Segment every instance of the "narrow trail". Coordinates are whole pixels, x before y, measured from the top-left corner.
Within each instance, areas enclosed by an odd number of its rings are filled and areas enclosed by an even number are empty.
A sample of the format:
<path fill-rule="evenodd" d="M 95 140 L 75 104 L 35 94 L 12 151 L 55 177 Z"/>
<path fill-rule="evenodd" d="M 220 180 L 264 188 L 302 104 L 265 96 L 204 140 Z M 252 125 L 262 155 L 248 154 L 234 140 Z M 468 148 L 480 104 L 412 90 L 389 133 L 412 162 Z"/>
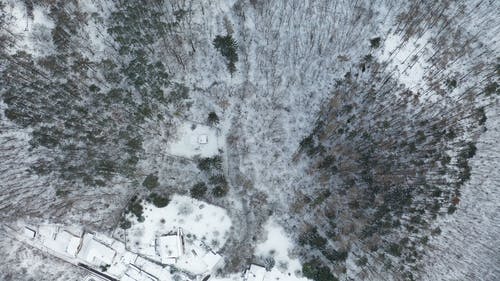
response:
<path fill-rule="evenodd" d="M 233 223 L 232 232 L 222 251 L 226 259 L 226 271 L 231 272 L 241 272 L 252 261 L 254 246 L 254 242 L 265 220 L 264 212 L 266 208 L 253 208 L 251 205 L 254 190 L 253 183 L 240 171 L 239 166 L 241 154 L 236 143 L 227 144 L 226 151 L 227 176 L 232 192 L 237 193 L 238 204 L 234 204 L 240 208 L 227 208 Z M 228 135 L 238 134 L 238 127 L 233 125 Z"/>

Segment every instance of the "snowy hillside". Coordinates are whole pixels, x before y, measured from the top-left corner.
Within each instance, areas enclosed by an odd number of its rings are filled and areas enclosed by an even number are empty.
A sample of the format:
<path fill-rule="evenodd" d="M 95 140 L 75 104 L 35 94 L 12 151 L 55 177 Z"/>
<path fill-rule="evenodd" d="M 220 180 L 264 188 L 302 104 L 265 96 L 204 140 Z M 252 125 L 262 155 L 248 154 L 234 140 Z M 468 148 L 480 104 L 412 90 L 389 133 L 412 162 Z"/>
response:
<path fill-rule="evenodd" d="M 500 2 L 487 0 L 445 1 L 247 0 L 69 1 L 57 0 L 0 0 L 0 224 L 6 226 L 19 221 L 35 225 L 53 224 L 78 227 L 90 233 L 101 233 L 126 245 L 130 251 L 185 280 L 258 280 L 471 280 L 496 280 L 500 278 L 500 244 L 495 240 L 499 232 L 499 152 Z M 82 280 L 90 272 L 0 233 L 0 253 L 8 253 L 0 263 L 0 280 Z M 174 243 L 166 237 L 182 228 L 188 251 L 175 257 L 178 265 L 160 256 L 157 243 Z M 203 257 L 220 256 L 222 261 L 197 268 L 189 262 Z M 95 269 L 104 273 L 107 267 Z"/>

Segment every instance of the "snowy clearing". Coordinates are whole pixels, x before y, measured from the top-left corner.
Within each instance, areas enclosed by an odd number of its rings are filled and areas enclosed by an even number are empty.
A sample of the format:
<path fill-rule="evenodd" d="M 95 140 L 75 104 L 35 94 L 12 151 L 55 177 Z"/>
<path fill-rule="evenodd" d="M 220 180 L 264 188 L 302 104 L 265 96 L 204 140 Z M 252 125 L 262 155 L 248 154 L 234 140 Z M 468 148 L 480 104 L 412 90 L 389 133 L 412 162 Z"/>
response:
<path fill-rule="evenodd" d="M 167 147 L 166 152 L 171 155 L 189 158 L 191 158 L 197 155 L 203 157 L 210 157 L 219 153 L 219 151 L 222 147 L 219 133 L 216 129 L 209 126 L 186 121 L 177 128 L 175 139 L 170 142 Z"/>
<path fill-rule="evenodd" d="M 289 254 L 293 247 L 293 243 L 289 236 L 286 233 L 283 227 L 278 224 L 273 218 L 270 218 L 264 227 L 266 233 L 267 231 L 267 236 L 266 240 L 257 245 L 255 253 L 256 256 L 271 257 L 275 260 L 275 268 L 272 272 L 276 271 L 276 270 L 288 275 L 294 276 L 296 272 L 300 272 L 302 267 L 299 261 Z M 302 278 L 296 280 L 306 280 L 308 279 Z M 276 272 L 271 275 L 276 275 Z"/>
<path fill-rule="evenodd" d="M 178 255 L 174 257 L 177 261 L 176 266 L 192 273 L 199 274 L 210 270 L 219 262 L 218 258 L 214 255 L 226 242 L 231 225 L 231 222 L 225 209 L 196 200 L 186 196 L 174 195 L 171 201 L 166 207 L 158 208 L 149 203 L 144 202 L 143 223 L 131 218 L 132 224 L 131 228 L 126 231 L 126 242 L 127 246 L 131 251 L 139 253 L 157 261 L 165 263 L 160 254 L 156 249 L 157 241 L 160 236 L 160 244 L 171 245 L 165 236 L 177 232 L 180 227 L 184 232 L 184 245 L 186 249 L 184 255 Z"/>
<path fill-rule="evenodd" d="M 422 36 L 417 38 L 410 38 L 405 44 L 404 38 L 398 35 L 393 34 L 389 35 L 385 41 L 384 48 L 381 49 L 380 59 L 389 63 L 390 65 L 390 69 L 398 74 L 400 82 L 406 85 L 410 89 L 417 91 L 426 88 L 425 81 L 425 71 L 428 66 L 427 60 L 429 49 L 429 41 L 432 34 L 426 33 Z"/>
<path fill-rule="evenodd" d="M 18 39 L 16 48 L 28 51 L 35 56 L 40 56 L 50 54 L 53 45 L 50 39 L 50 32 L 55 26 L 53 21 L 48 16 L 48 11 L 39 6 L 35 6 L 30 17 L 27 10 L 20 2 L 10 1 L 6 9 L 7 13 L 6 20 L 12 22 L 9 26 L 10 30 Z M 12 52 L 16 51 L 14 48 Z"/>

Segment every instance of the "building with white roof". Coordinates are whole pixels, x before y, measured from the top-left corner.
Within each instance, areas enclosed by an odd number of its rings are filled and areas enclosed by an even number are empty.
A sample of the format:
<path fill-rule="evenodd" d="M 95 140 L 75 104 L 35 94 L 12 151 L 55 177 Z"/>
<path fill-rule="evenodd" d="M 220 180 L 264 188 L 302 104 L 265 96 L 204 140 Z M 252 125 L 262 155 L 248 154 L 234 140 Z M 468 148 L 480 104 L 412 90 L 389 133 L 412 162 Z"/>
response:
<path fill-rule="evenodd" d="M 209 251 L 201 258 L 203 262 L 206 266 L 208 270 L 212 270 L 222 259 L 222 256 L 218 254 L 211 252 L 213 251 Z"/>
<path fill-rule="evenodd" d="M 30 227 L 25 226 L 24 229 L 24 233 L 23 231 L 24 236 L 31 239 L 35 238 L 36 234 L 36 231 Z"/>
<path fill-rule="evenodd" d="M 198 136 L 198 143 L 201 144 L 207 144 L 208 142 L 208 135 L 204 134 L 202 134 Z"/>
<path fill-rule="evenodd" d="M 106 270 L 106 273 L 115 276 L 122 276 L 127 269 L 130 264 L 134 264 L 138 256 L 137 254 L 127 251 L 121 251 L 114 247 L 113 248 L 117 253 L 116 257 L 115 257 L 113 262 L 110 267 Z"/>
<path fill-rule="evenodd" d="M 111 265 L 116 255 L 116 251 L 107 245 L 95 239 L 93 234 L 86 233 L 83 238 L 81 249 L 78 253 L 77 257 L 82 260 L 92 265 L 98 266 L 102 266 Z"/>
<path fill-rule="evenodd" d="M 132 277 L 129 277 L 131 276 L 125 274 L 125 276 L 124 274 L 120 280 L 121 281 L 135 281 L 137 280 Z"/>
<path fill-rule="evenodd" d="M 50 225 L 48 226 L 41 226 L 39 229 L 39 234 L 42 245 L 49 249 L 61 254 L 71 257 L 75 257 L 78 251 L 81 244 L 81 238 L 72 234 L 66 230 L 62 230 L 57 226 Z"/>
<path fill-rule="evenodd" d="M 149 258 L 143 257 L 126 249 L 125 244 L 120 241 L 101 234 L 84 233 L 83 229 L 77 230 L 56 225 L 45 224 L 36 228 L 27 226 L 23 223 L 19 228 L 10 227 L 9 231 L 18 236 L 20 240 L 39 249 L 46 250 L 53 255 L 66 261 L 89 271 L 89 275 L 84 278 L 84 281 L 102 281 L 106 280 L 121 281 L 173 281 L 173 275 L 175 275 L 175 280 L 181 280 L 186 281 L 191 279 L 180 272 L 173 274 L 170 267 L 153 261 Z M 172 235 L 177 239 L 174 246 L 183 245 L 182 232 L 179 228 L 177 235 Z M 183 248 L 177 248 L 177 253 L 183 253 Z M 80 236 L 74 235 L 75 232 L 80 234 Z"/>
<path fill-rule="evenodd" d="M 170 281 L 171 274 L 170 271 L 170 267 L 166 266 L 162 266 L 156 263 L 151 262 L 151 261 L 139 256 L 135 262 L 134 265 L 136 268 L 148 273 L 153 276 L 154 276 L 161 279 L 159 280 L 166 280 Z"/>
<path fill-rule="evenodd" d="M 184 246 L 182 230 L 179 227 L 176 234 L 165 235 L 157 237 L 156 242 L 156 250 L 161 258 L 162 263 L 166 264 L 170 264 L 172 260 L 176 260 L 184 254 Z"/>
<path fill-rule="evenodd" d="M 57 233 L 58 227 L 54 225 L 43 225 L 38 228 L 38 233 L 42 242 L 43 242 L 48 239 L 50 240 L 54 240 Z"/>
<path fill-rule="evenodd" d="M 76 257 L 77 254 L 80 248 L 82 242 L 82 238 L 78 237 L 75 236 L 70 234 L 71 235 L 67 246 L 66 251 L 70 256 L 75 257 Z M 65 231 L 65 233 L 70 233 Z"/>
<path fill-rule="evenodd" d="M 267 272 L 265 268 L 261 266 L 253 264 L 252 263 L 248 269 L 249 270 L 246 270 L 244 278 L 244 281 L 263 281 L 265 280 L 266 272 Z"/>

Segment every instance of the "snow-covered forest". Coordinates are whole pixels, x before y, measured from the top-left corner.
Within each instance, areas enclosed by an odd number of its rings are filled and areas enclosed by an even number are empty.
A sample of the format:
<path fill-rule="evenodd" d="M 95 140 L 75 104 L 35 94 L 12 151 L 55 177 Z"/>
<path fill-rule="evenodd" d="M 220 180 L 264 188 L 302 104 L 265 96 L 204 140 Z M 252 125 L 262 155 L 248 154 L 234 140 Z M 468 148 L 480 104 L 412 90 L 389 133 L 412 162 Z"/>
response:
<path fill-rule="evenodd" d="M 234 276 L 253 262 L 285 271 L 300 261 L 301 268 L 292 273 L 315 281 L 346 280 L 500 280 L 500 218 L 500 184 L 499 107 L 500 85 L 500 0 L 421 1 L 369 0 L 203 0 L 100 1 L 96 0 L 0 0 L 0 223 L 6 224 L 20 220 L 77 225 L 114 236 L 131 227 L 131 220 L 143 220 L 142 199 L 163 208 L 175 194 L 186 195 L 224 208 L 232 222 L 225 245 L 219 249 L 225 264 L 217 272 L 218 277 Z M 81 280 L 86 272 L 0 234 L 0 280 Z M 171 150 L 171 142 L 179 141 L 188 121 L 193 130 L 210 127 L 219 139 L 215 156 L 200 155 L 190 158 Z M 294 245 L 286 255 L 295 262 L 288 264 L 274 251 L 266 253 L 257 246 L 265 243 L 269 224 L 283 228 Z"/>

